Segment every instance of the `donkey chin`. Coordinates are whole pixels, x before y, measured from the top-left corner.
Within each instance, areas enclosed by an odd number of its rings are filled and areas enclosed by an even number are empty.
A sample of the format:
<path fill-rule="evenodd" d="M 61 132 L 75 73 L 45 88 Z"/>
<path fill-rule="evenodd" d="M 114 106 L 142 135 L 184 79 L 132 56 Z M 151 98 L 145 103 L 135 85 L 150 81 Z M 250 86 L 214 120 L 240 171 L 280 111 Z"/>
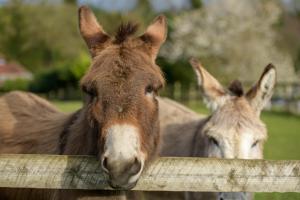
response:
<path fill-rule="evenodd" d="M 106 129 L 105 139 L 104 152 L 102 156 L 102 167 L 105 172 L 109 175 L 109 184 L 112 188 L 117 189 L 132 189 L 136 184 L 143 170 L 146 156 L 141 150 L 141 141 L 139 135 L 138 130 L 135 126 L 126 124 L 116 125 L 116 124 Z"/>
<path fill-rule="evenodd" d="M 253 199 L 253 195 L 252 193 L 242 192 L 229 192 L 225 193 L 223 192 L 219 192 L 217 196 L 217 200 L 249 200 Z"/>

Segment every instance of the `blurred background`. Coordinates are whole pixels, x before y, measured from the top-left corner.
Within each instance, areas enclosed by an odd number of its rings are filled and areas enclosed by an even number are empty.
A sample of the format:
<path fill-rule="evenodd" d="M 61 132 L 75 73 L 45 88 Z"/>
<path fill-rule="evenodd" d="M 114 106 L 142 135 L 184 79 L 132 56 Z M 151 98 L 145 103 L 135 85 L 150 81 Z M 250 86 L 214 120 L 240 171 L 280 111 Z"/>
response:
<path fill-rule="evenodd" d="M 0 0 L 0 94 L 14 90 L 20 90 L 33 92 L 45 97 L 57 105 L 62 111 L 69 112 L 76 110 L 81 106 L 81 94 L 78 85 L 80 79 L 90 65 L 90 59 L 87 49 L 79 34 L 77 18 L 77 10 L 79 5 L 85 4 L 91 6 L 100 22 L 108 33 L 112 34 L 121 22 L 133 21 L 139 23 L 141 32 L 160 13 L 166 14 L 168 21 L 169 31 L 167 41 L 160 52 L 157 62 L 164 71 L 167 82 L 167 86 L 161 94 L 181 102 L 200 113 L 208 113 L 202 102 L 200 93 L 197 89 L 194 73 L 187 61 L 191 56 L 198 58 L 207 69 L 226 87 L 233 79 L 238 79 L 243 82 L 246 91 L 257 81 L 264 68 L 267 64 L 272 63 L 277 67 L 278 75 L 276 90 L 271 103 L 261 117 L 267 125 L 269 132 L 269 138 L 265 148 L 265 158 L 270 159 L 300 159 L 300 151 L 298 147 L 300 139 L 300 0 L 155 0 L 51 0 L 46 1 L 38 0 Z M 299 195 L 291 193 L 289 194 L 257 194 L 255 199 L 300 199 Z"/>

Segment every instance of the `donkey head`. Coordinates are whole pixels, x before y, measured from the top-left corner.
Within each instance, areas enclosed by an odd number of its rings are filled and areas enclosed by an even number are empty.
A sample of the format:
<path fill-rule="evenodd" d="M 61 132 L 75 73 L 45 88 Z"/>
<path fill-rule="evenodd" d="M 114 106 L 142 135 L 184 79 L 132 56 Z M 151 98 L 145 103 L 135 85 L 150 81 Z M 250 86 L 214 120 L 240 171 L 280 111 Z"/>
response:
<path fill-rule="evenodd" d="M 92 63 L 88 72 L 81 80 L 81 88 L 88 96 L 85 107 L 87 111 L 88 120 L 91 127 L 98 129 L 98 155 L 101 160 L 103 169 L 110 177 L 109 182 L 112 187 L 125 189 L 132 188 L 136 183 L 147 161 L 152 158 L 156 151 L 159 139 L 158 104 L 156 98 L 157 93 L 164 83 L 164 79 L 159 67 L 155 63 L 155 59 L 160 47 L 166 38 L 166 21 L 164 16 L 157 17 L 154 21 L 147 29 L 144 34 L 138 37 L 132 36 L 137 30 L 137 26 L 131 24 L 121 25 L 113 38 L 106 34 L 90 9 L 86 6 L 82 6 L 79 11 L 79 21 L 81 34 L 87 45 L 92 57 Z"/>
<path fill-rule="evenodd" d="M 263 158 L 263 147 L 264 143 L 267 138 L 267 133 L 265 125 L 260 119 L 260 113 L 263 108 L 270 99 L 272 95 L 276 80 L 276 71 L 273 65 L 269 64 L 265 69 L 257 83 L 244 95 L 241 83 L 239 81 L 235 81 L 229 86 L 228 90 L 224 89 L 218 81 L 201 66 L 202 65 L 192 58 L 191 63 L 197 75 L 198 83 L 202 91 L 204 99 L 213 112 L 212 113 L 202 130 L 204 139 L 205 153 L 207 157 L 250 159 L 259 159 Z M 250 194 L 244 193 L 220 193 L 218 199 L 246 199 Z"/>

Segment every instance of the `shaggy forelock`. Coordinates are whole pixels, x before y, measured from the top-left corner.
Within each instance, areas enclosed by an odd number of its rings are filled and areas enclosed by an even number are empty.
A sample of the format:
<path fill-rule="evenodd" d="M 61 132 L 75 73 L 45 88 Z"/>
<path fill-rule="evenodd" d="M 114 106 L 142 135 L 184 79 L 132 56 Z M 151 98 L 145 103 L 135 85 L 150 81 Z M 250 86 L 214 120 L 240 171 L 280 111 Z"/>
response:
<path fill-rule="evenodd" d="M 240 97 L 244 95 L 244 92 L 242 84 L 239 80 L 235 80 L 232 82 L 231 83 L 228 88 L 232 95 Z"/>
<path fill-rule="evenodd" d="M 150 74 L 152 74 L 155 78 L 156 76 L 163 85 L 165 81 L 163 74 L 160 68 L 150 61 L 148 57 L 138 50 L 134 50 L 126 48 L 122 48 L 122 50 L 118 49 L 110 49 L 105 53 L 98 56 L 94 61 L 90 70 L 89 74 L 84 81 L 92 82 L 96 82 L 100 79 L 103 85 L 106 80 L 121 82 L 122 81 L 127 81 L 130 76 L 136 72 L 143 74 L 147 74 L 147 78 L 151 77 Z M 119 51 L 122 51 L 122 54 L 119 54 Z"/>
<path fill-rule="evenodd" d="M 133 35 L 137 32 L 138 28 L 138 24 L 130 22 L 126 23 L 122 23 L 118 28 L 116 32 L 115 37 L 114 43 L 119 44 L 123 43 L 127 38 Z"/>

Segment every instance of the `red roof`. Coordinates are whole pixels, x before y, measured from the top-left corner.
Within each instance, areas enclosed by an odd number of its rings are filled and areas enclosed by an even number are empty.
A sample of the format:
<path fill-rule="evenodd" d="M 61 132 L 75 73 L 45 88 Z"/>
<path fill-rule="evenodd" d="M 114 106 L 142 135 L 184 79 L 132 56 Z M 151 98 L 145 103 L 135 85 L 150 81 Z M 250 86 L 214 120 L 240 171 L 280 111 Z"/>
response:
<path fill-rule="evenodd" d="M 8 63 L 3 59 L 0 58 L 0 86 L 4 81 L 9 80 L 11 80 L 20 78 L 25 79 L 30 79 L 32 78 L 32 74 L 20 65 L 16 63 L 12 62 Z"/>
<path fill-rule="evenodd" d="M 24 69 L 24 68 L 19 65 L 15 63 L 10 63 L 0 62 L 0 73 L 1 75 L 8 74 L 19 74 L 28 73 L 28 71 Z"/>

